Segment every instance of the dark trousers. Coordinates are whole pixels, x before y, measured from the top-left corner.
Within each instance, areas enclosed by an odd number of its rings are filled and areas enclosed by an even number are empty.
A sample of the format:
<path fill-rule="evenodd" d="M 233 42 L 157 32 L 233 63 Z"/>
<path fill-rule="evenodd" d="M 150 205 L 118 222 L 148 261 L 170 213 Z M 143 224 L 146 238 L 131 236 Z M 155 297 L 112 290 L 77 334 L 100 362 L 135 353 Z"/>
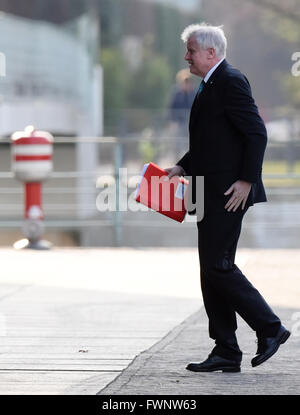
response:
<path fill-rule="evenodd" d="M 240 361 L 242 357 L 242 353 L 239 347 L 235 333 L 237 328 L 236 311 L 256 333 L 257 337 L 272 337 L 276 335 L 281 325 L 280 319 L 274 313 L 258 291 L 246 278 L 234 262 L 238 240 L 240 235 L 243 217 L 247 209 L 243 211 L 239 208 L 236 212 L 227 212 L 224 208 L 224 212 L 207 212 L 202 221 L 197 222 L 198 232 L 198 246 L 200 265 L 201 286 L 204 304 L 209 321 L 209 336 L 215 340 L 216 345 L 212 353 L 223 357 Z"/>

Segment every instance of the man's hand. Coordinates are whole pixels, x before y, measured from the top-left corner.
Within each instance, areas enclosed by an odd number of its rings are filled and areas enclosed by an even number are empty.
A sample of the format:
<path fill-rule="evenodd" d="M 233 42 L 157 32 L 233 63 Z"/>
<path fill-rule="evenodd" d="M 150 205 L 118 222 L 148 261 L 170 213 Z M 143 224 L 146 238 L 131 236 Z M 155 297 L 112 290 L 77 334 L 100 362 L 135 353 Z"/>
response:
<path fill-rule="evenodd" d="M 180 166 L 177 165 L 171 168 L 169 168 L 163 169 L 168 172 L 168 176 L 167 176 L 169 179 L 173 177 L 174 176 L 181 176 L 185 174 L 185 173 L 184 169 Z"/>
<path fill-rule="evenodd" d="M 240 180 L 239 180 L 232 184 L 232 185 L 223 195 L 227 195 L 233 192 L 233 193 L 231 197 L 225 206 L 225 208 L 228 212 L 232 210 L 232 208 L 234 213 L 237 210 L 241 203 L 242 203 L 242 210 L 244 209 L 252 184 L 248 182 Z"/>

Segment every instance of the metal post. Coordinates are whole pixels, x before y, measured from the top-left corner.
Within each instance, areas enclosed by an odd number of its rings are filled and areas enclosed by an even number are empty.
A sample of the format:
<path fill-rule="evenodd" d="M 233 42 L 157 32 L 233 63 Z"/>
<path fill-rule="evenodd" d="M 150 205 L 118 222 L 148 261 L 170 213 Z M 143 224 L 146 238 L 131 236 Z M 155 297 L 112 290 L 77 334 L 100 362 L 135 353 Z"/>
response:
<path fill-rule="evenodd" d="M 121 188 L 120 175 L 120 169 L 122 165 L 123 152 L 122 151 L 122 144 L 118 139 L 115 145 L 115 170 L 116 192 L 116 209 L 114 213 L 114 228 L 115 246 L 121 246 L 122 240 L 122 213 L 120 210 L 120 195 L 121 191 L 120 186 Z"/>

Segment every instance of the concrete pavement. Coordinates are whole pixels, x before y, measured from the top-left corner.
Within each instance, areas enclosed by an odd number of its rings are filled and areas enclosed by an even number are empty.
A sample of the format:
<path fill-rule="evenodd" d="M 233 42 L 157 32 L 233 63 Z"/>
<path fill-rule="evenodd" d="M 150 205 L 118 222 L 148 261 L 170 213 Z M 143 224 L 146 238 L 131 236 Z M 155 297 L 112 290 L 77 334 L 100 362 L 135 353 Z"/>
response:
<path fill-rule="evenodd" d="M 238 335 L 245 354 L 242 374 L 206 374 L 200 377 L 185 370 L 186 362 L 205 359 L 212 345 L 207 336 L 207 320 L 202 308 L 197 253 L 196 249 L 101 249 L 54 249 L 48 252 L 16 251 L 9 249 L 0 249 L 2 270 L 0 278 L 0 394 L 124 394 L 137 393 L 196 394 L 235 393 L 247 391 L 277 393 L 279 389 L 285 393 L 299 391 L 299 372 L 297 368 L 300 333 L 300 285 L 299 281 L 300 257 L 298 250 L 238 250 L 236 262 L 278 312 L 286 325 L 294 334 L 273 359 L 272 365 L 267 362 L 254 370 L 247 363 L 255 351 L 254 335 L 241 320 Z M 291 351 L 296 356 L 290 360 Z M 273 382 L 277 377 L 281 382 Z"/>
<path fill-rule="evenodd" d="M 213 343 L 207 336 L 207 320 L 204 309 L 194 314 L 173 330 L 163 339 L 151 348 L 137 356 L 125 371 L 110 384 L 99 392 L 99 395 L 129 395 L 133 394 L 146 395 L 300 395 L 300 368 L 299 337 L 291 336 L 289 340 L 279 348 L 278 352 L 266 362 L 260 366 L 252 369 L 251 360 L 256 352 L 256 346 L 254 334 L 243 321 L 239 319 L 238 338 L 240 346 L 243 351 L 243 359 L 240 373 L 224 373 L 220 372 L 206 373 L 196 373 L 188 371 L 185 368 L 188 362 L 197 362 L 205 360 L 213 347 Z M 285 325 L 290 326 L 290 317 L 296 310 L 277 307 L 273 310 L 280 315 Z"/>
<path fill-rule="evenodd" d="M 0 289 L 0 394 L 95 394 L 121 373 L 138 354 L 152 346 L 183 320 L 201 306 L 197 273 L 197 261 L 196 252 L 188 250 L 174 250 L 90 249 L 54 249 L 48 252 L 5 249 L 0 250 L 1 266 Z M 185 276 L 186 263 L 190 263 L 190 272 Z"/>
<path fill-rule="evenodd" d="M 149 349 L 137 356 L 125 371 L 106 387 L 99 392 L 100 395 L 111 395 L 118 394 L 125 395 L 136 394 L 145 395 L 149 394 L 162 395 L 166 394 L 175 395 L 300 395 L 300 281 L 299 277 L 300 257 L 300 250 L 238 250 L 237 262 L 251 281 L 260 291 L 281 319 L 284 325 L 292 332 L 288 341 L 280 347 L 277 353 L 265 363 L 255 368 L 251 367 L 251 359 L 255 355 L 257 346 L 254 333 L 238 315 L 238 326 L 237 335 L 243 355 L 241 373 L 195 373 L 187 371 L 185 367 L 190 361 L 197 362 L 205 360 L 215 344 L 208 336 L 208 321 L 204 308 L 195 313 L 175 328 L 159 342 Z"/>

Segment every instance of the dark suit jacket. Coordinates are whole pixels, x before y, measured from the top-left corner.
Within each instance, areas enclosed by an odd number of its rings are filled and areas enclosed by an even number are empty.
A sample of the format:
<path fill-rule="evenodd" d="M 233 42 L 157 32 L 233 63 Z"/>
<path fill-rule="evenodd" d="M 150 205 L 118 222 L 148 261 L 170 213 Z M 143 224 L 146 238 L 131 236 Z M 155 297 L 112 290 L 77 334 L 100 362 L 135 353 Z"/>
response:
<path fill-rule="evenodd" d="M 191 110 L 189 126 L 190 141 L 189 150 L 177 164 L 183 167 L 188 176 L 204 176 L 204 200 L 205 212 L 209 209 L 225 211 L 224 206 L 233 194 L 225 196 L 224 192 L 237 180 L 243 180 L 253 183 L 247 200 L 246 207 L 258 202 L 267 201 L 261 177 L 263 159 L 267 141 L 267 135 L 265 125 L 259 114 L 253 98 L 248 80 L 242 73 L 230 65 L 224 60 L 212 74 L 200 95 L 196 96 Z"/>

